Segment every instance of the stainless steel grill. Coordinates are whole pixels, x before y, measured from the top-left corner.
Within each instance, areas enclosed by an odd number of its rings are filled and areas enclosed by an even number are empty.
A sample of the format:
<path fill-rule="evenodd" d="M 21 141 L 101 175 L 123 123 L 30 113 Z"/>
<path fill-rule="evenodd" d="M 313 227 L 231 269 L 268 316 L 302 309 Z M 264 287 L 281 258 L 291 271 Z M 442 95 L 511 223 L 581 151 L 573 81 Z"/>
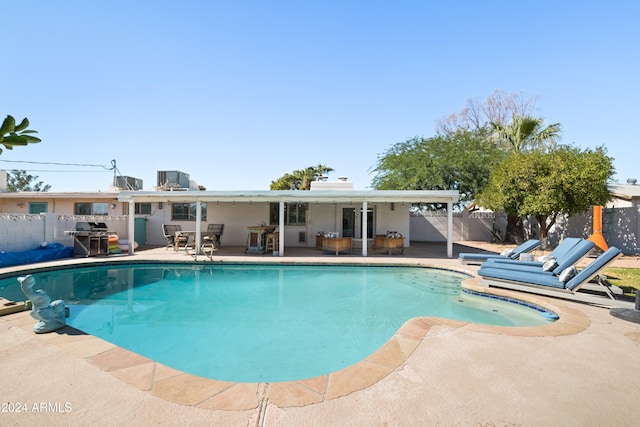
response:
<path fill-rule="evenodd" d="M 65 234 L 70 235 L 74 237 L 74 256 L 85 256 L 108 255 L 108 240 L 109 234 L 106 224 L 101 222 L 90 222 L 80 221 L 76 223 L 76 230 L 69 231 L 65 231 Z"/>

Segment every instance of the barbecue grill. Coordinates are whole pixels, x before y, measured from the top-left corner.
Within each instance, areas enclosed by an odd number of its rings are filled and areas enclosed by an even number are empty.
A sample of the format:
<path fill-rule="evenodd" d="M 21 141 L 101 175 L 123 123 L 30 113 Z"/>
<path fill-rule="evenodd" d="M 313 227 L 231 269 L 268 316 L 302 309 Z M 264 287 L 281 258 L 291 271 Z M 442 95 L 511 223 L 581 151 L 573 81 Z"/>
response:
<path fill-rule="evenodd" d="M 76 230 L 72 231 L 65 231 L 65 234 L 70 235 L 74 237 L 74 256 L 85 256 L 108 255 L 108 243 L 109 233 L 105 223 L 97 222 L 88 222 L 80 221 L 76 223 Z"/>

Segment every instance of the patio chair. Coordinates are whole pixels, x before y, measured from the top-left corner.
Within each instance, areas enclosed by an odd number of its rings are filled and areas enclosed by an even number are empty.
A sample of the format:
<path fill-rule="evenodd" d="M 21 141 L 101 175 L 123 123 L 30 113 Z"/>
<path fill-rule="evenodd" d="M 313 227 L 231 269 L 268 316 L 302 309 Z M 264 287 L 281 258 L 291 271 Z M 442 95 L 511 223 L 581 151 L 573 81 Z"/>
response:
<path fill-rule="evenodd" d="M 532 251 L 541 245 L 541 241 L 536 239 L 530 239 L 513 249 L 502 253 L 503 254 L 487 253 L 459 253 L 459 260 L 466 265 L 479 265 L 488 260 L 493 258 L 502 259 L 510 259 L 517 260 L 521 254 L 530 252 Z"/>
<path fill-rule="evenodd" d="M 270 253 L 277 252 L 279 249 L 279 232 L 274 232 L 266 234 L 266 239 L 265 252 L 267 253 L 272 252 Z"/>
<path fill-rule="evenodd" d="M 165 250 L 171 247 L 177 250 L 182 246 L 186 247 L 188 243 L 188 236 L 175 235 L 176 233 L 182 231 L 180 224 L 163 224 L 163 231 L 167 244 Z"/>
<path fill-rule="evenodd" d="M 200 249 L 198 252 L 195 248 L 187 252 L 197 260 L 199 255 L 203 255 L 209 258 L 209 260 L 213 261 L 213 255 L 218 249 L 215 244 L 215 236 L 209 235 L 205 231 L 202 235 L 202 239 Z"/>
<path fill-rule="evenodd" d="M 598 277 L 597 284 L 599 289 L 603 291 L 604 295 L 594 294 L 591 288 L 589 293 L 585 292 L 579 292 L 581 288 L 588 284 L 594 277 L 598 276 L 599 272 L 621 255 L 621 251 L 615 247 L 611 247 L 579 272 L 575 268 L 576 275 L 567 277 L 545 274 L 541 272 L 521 271 L 495 267 L 493 262 L 487 267 L 482 268 L 477 272 L 481 279 L 480 283 L 489 287 L 496 287 L 588 303 L 602 306 L 617 307 L 631 307 L 633 303 L 629 301 L 619 300 L 610 290 L 604 280 Z"/>
<path fill-rule="evenodd" d="M 207 231 L 203 233 L 203 239 L 207 238 L 211 238 L 215 247 L 221 246 L 221 237 L 224 231 L 224 224 L 208 224 Z"/>

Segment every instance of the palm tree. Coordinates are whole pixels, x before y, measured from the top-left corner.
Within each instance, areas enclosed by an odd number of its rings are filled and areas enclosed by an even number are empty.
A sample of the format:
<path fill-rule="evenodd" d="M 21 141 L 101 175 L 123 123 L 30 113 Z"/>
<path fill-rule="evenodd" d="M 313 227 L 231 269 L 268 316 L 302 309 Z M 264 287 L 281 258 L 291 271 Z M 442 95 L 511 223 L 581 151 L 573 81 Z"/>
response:
<path fill-rule="evenodd" d="M 330 172 L 334 169 L 322 164 L 319 164 L 315 166 L 308 167 L 303 171 L 295 171 L 297 172 L 301 172 L 302 176 L 302 189 L 306 190 L 310 190 L 311 182 L 316 180 L 320 177 Z"/>
<path fill-rule="evenodd" d="M 538 148 L 552 148 L 560 138 L 561 126 L 559 123 L 550 124 L 543 129 L 543 119 L 529 116 L 521 116 L 513 114 L 511 123 L 506 124 L 491 122 L 490 124 L 493 136 L 498 142 L 504 144 L 508 150 L 517 153 Z"/>
<path fill-rule="evenodd" d="M 36 143 L 41 141 L 40 139 L 31 135 L 33 133 L 37 133 L 37 131 L 27 129 L 29 122 L 27 118 L 24 118 L 20 124 L 16 125 L 15 119 L 9 114 L 4 120 L 0 128 L 0 145 L 3 145 L 7 149 L 12 150 L 14 146 L 23 146 L 32 143 Z M 0 147 L 0 153 L 2 153 L 2 149 Z"/>
<path fill-rule="evenodd" d="M 291 189 L 300 190 L 310 190 L 311 182 L 316 180 L 321 176 L 323 176 L 329 172 L 333 171 L 334 169 L 322 164 L 319 164 L 315 166 L 311 166 L 301 170 L 296 170 L 281 177 L 277 180 L 272 182 L 270 186 L 270 190 L 287 190 Z"/>
<path fill-rule="evenodd" d="M 325 176 L 330 172 L 334 172 L 334 169 L 323 164 L 319 164 L 314 167 L 316 174 L 316 178 L 320 177 Z"/>

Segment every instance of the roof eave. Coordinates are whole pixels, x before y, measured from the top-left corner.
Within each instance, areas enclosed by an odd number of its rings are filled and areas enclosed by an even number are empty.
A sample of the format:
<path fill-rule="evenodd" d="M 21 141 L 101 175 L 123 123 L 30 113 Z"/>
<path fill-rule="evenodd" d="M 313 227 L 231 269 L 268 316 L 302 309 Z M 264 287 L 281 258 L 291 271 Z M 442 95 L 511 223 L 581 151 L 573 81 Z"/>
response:
<path fill-rule="evenodd" d="M 224 191 L 188 191 L 184 192 L 164 191 L 141 192 L 137 191 L 122 191 L 118 197 L 118 201 L 155 202 L 163 201 L 184 202 L 271 202 L 322 202 L 326 203 L 337 202 L 395 202 L 418 203 L 444 203 L 448 202 L 455 203 L 459 201 L 460 194 L 456 191 L 444 190 L 402 191 L 398 190 L 376 191 L 363 191 L 347 190 L 343 191 L 331 190 L 315 190 L 311 191 L 248 191 L 244 192 Z"/>

